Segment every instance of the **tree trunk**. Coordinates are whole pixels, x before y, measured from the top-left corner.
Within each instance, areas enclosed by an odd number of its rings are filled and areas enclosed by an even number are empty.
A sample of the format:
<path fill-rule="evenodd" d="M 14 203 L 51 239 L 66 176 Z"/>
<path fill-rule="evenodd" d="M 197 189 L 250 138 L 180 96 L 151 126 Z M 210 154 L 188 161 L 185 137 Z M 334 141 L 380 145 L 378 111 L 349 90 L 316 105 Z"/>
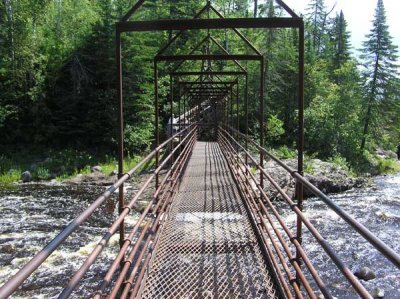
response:
<path fill-rule="evenodd" d="M 258 0 L 255 0 L 254 3 L 254 18 L 258 17 L 257 16 L 258 10 Z"/>

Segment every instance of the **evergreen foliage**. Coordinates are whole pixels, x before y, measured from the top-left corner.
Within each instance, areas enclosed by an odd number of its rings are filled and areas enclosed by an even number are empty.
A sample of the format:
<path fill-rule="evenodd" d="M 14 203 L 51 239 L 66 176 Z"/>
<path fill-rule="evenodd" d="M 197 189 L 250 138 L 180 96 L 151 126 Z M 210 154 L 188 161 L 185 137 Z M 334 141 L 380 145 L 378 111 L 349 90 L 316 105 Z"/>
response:
<path fill-rule="evenodd" d="M 398 107 L 398 74 L 396 62 L 397 58 L 397 46 L 393 45 L 391 36 L 390 36 L 386 22 L 386 17 L 383 0 L 378 0 L 373 23 L 373 27 L 368 35 L 366 40 L 363 45 L 363 53 L 362 57 L 364 69 L 363 73 L 365 90 L 364 99 L 365 97 L 364 106 L 365 110 L 363 135 L 361 145 L 362 150 L 365 146 L 368 134 L 372 126 L 375 137 L 379 139 L 379 135 L 383 133 L 385 126 L 390 119 L 388 120 L 386 110 L 390 116 L 393 109 L 399 112 Z"/>
<path fill-rule="evenodd" d="M 0 133 L 2 137 L 0 151 L 8 155 L 9 148 L 28 147 L 59 149 L 73 148 L 91 152 L 112 154 L 116 147 L 116 116 L 115 35 L 114 24 L 137 1 L 129 0 L 36 0 L 1 0 L 0 6 Z M 372 151 L 377 147 L 393 149 L 400 140 L 400 81 L 396 66 L 397 50 L 391 41 L 382 0 L 378 0 L 372 29 L 364 45 L 362 59 L 363 71 L 359 71 L 359 62 L 351 53 L 350 34 L 343 11 L 333 17 L 323 0 L 310 0 L 306 16 L 306 61 L 305 94 L 306 148 L 308 152 L 321 158 L 341 156 L 350 161 L 361 155 L 360 146 Z M 265 56 L 265 99 L 266 141 L 268 146 L 293 148 L 296 133 L 298 37 L 296 30 L 287 29 L 241 30 Z M 173 32 L 124 33 L 122 43 L 126 131 L 125 143 L 130 154 L 138 154 L 152 146 L 154 134 L 153 79 L 153 56 L 173 36 Z M 192 18 L 207 2 L 177 0 L 169 1 L 148 0 L 133 19 Z M 270 17 L 283 15 L 282 10 L 271 1 L 215 0 L 212 4 L 227 17 Z M 258 122 L 258 93 L 260 73 L 258 64 L 243 62 L 249 71 L 250 130 L 256 137 Z M 169 79 L 166 71 L 177 65 L 164 63 L 160 67 L 160 92 L 162 125 L 166 123 L 169 116 L 167 101 L 169 94 Z M 251 53 L 230 30 L 211 32 L 215 38 L 231 53 Z M 169 51 L 177 53 L 187 53 L 205 36 L 206 32 L 188 31 L 174 43 Z M 229 67 L 229 61 L 214 67 Z M 181 67 L 188 69 L 193 66 L 186 63 Z"/>

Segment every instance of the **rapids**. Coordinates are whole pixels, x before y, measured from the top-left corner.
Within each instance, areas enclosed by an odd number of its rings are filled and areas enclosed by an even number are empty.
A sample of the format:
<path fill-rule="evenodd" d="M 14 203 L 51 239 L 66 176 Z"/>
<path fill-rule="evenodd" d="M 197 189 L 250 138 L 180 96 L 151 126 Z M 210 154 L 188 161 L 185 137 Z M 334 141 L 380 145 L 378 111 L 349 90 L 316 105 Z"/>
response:
<path fill-rule="evenodd" d="M 20 185 L 11 190 L 0 190 L 0 286 L 75 217 L 89 205 L 103 189 L 99 187 L 52 185 Z M 374 292 L 376 287 L 385 291 L 385 298 L 400 298 L 400 271 L 393 266 L 373 248 L 354 232 L 333 212 L 327 209 L 321 201 L 316 199 L 308 199 L 305 203 L 305 212 L 315 225 L 353 272 L 366 265 L 376 273 L 377 278 L 363 283 L 369 291 Z M 107 229 L 108 225 L 117 215 L 111 200 L 105 206 L 101 208 L 54 253 L 50 257 L 24 284 L 21 290 L 14 294 L 12 298 L 55 298 L 68 281 L 67 277 L 72 275 Z M 356 189 L 330 196 L 333 200 L 368 228 L 397 252 L 400 252 L 400 173 L 398 175 L 375 177 L 375 187 L 363 189 Z M 310 258 L 336 298 L 358 298 L 348 283 L 343 282 L 342 276 L 333 263 L 328 261 L 325 253 L 313 241 L 305 228 L 303 243 Z M 116 234 L 110 242 L 109 247 L 101 254 L 101 258 L 91 268 L 72 298 L 86 298 L 99 283 L 99 279 L 105 275 L 107 268 L 118 249 L 118 237 Z M 294 226 L 296 219 L 283 205 L 280 209 L 289 225 Z M 136 214 L 128 218 L 128 223 L 134 223 Z"/>

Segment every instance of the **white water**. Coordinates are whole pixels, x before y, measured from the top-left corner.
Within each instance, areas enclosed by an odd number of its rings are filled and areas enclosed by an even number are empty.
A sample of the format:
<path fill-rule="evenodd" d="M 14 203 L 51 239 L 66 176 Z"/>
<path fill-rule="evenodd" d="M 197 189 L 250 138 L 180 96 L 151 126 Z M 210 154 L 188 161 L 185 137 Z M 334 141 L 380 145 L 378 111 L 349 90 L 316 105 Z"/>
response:
<path fill-rule="evenodd" d="M 103 189 L 95 188 L 55 186 L 35 186 L 27 185 L 14 190 L 0 191 L 0 286 L 75 217 L 89 205 Z M 354 232 L 333 212 L 317 199 L 308 199 L 305 204 L 305 211 L 313 223 L 350 268 L 353 272 L 363 266 L 371 268 L 377 275 L 376 279 L 363 283 L 370 292 L 379 287 L 385 291 L 385 298 L 400 298 L 400 271 L 392 265 L 373 248 Z M 69 279 L 107 229 L 108 225 L 117 213 L 108 207 L 99 209 L 82 228 L 73 234 L 62 247 L 53 254 L 24 284 L 22 290 L 17 292 L 12 298 L 56 298 Z M 397 252 L 400 252 L 400 175 L 375 178 L 377 189 L 353 190 L 330 197 Z M 303 244 L 324 281 L 326 281 L 334 296 L 338 298 L 358 298 L 350 286 L 343 282 L 343 277 L 334 265 L 328 261 L 325 253 L 316 244 L 305 229 Z M 100 259 L 90 270 L 72 298 L 87 298 L 93 289 L 97 287 L 118 249 L 118 237 L 113 237 L 108 248 L 102 254 Z M 296 218 L 282 207 L 282 213 L 286 214 L 286 222 L 292 226 L 295 224 Z"/>
<path fill-rule="evenodd" d="M 374 248 L 370 245 L 334 212 L 328 208 L 321 200 L 314 198 L 306 200 L 304 211 L 312 223 L 332 246 L 335 251 L 350 269 L 354 272 L 365 266 L 373 270 L 377 277 L 367 282 L 360 280 L 367 290 L 374 294 L 376 287 L 385 291 L 385 298 L 400 298 L 400 270 L 394 266 Z M 376 187 L 350 191 L 330 196 L 337 204 L 371 231 L 396 252 L 400 254 L 400 174 L 391 176 L 384 176 L 375 178 Z M 308 254 L 321 277 L 327 284 L 334 296 L 338 298 L 359 298 L 350 285 L 342 281 L 344 277 L 335 265 L 329 259 L 321 247 L 317 245 L 310 233 L 304 228 L 303 244 Z M 286 214 L 285 219 L 289 226 L 294 227 L 297 219 L 285 208 L 281 208 Z"/>
<path fill-rule="evenodd" d="M 0 191 L 0 286 L 53 238 L 72 220 L 90 204 L 104 188 L 71 187 L 50 185 L 42 186 L 30 186 L 21 187 L 15 190 Z M 23 284 L 22 289 L 15 293 L 11 298 L 56 298 L 73 274 L 79 267 L 101 238 L 116 215 L 111 201 L 103 208 L 98 209 L 80 229 L 73 233 L 61 247 L 52 254 L 38 270 Z M 99 260 L 92 266 L 81 284 L 73 295 L 73 298 L 87 298 L 93 289 L 97 287 L 107 270 L 107 266 L 112 262 L 118 251 L 118 233 L 111 238 L 108 247 L 101 255 Z M 128 221 L 134 222 L 134 217 Z"/>

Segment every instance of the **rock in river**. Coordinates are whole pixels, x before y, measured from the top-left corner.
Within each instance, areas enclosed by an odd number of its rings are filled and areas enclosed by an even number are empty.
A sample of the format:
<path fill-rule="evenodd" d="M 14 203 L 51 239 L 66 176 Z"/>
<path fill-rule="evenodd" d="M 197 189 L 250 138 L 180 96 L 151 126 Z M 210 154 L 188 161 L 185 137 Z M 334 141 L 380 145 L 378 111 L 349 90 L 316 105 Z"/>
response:
<path fill-rule="evenodd" d="M 368 267 L 364 267 L 360 270 L 355 272 L 354 275 L 360 279 L 364 280 L 366 281 L 371 280 L 376 278 L 376 274 L 369 268 Z"/>
<path fill-rule="evenodd" d="M 30 182 L 32 178 L 32 176 L 30 172 L 28 171 L 26 171 L 21 174 L 21 179 L 23 183 Z"/>

